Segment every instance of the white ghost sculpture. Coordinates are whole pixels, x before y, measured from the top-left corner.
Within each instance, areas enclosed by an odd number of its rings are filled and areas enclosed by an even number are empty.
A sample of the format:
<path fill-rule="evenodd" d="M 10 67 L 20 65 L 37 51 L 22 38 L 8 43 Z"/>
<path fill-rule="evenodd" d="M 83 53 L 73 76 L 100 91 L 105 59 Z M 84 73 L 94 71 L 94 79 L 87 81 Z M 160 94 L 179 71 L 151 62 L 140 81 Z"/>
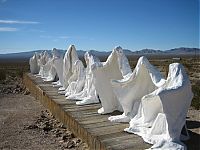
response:
<path fill-rule="evenodd" d="M 76 49 L 74 45 L 70 45 L 68 49 L 65 54 L 63 61 L 63 83 L 62 87 L 61 87 L 57 90 L 61 91 L 58 93 L 63 94 L 65 94 L 65 91 L 68 86 L 68 81 L 72 74 L 75 68 L 74 64 L 78 59 L 79 61 L 78 55 L 76 51 Z"/>
<path fill-rule="evenodd" d="M 57 69 L 59 73 L 60 70 L 58 70 L 59 68 L 60 67 L 56 68 L 57 66 L 54 65 L 55 60 L 60 59 L 62 59 L 62 57 L 58 50 L 55 48 L 53 48 L 52 53 L 52 58 L 50 59 L 49 60 L 45 66 L 49 69 L 48 72 L 48 76 L 43 80 L 46 81 L 54 81 L 57 74 Z M 46 65 L 48 64 L 49 66 Z"/>
<path fill-rule="evenodd" d="M 47 51 L 43 51 L 45 52 L 42 52 L 41 56 L 38 62 L 38 63 L 40 67 L 39 75 L 43 78 L 46 78 L 48 76 L 48 72 L 50 68 L 48 64 L 51 63 L 49 61 L 51 58 Z"/>
<path fill-rule="evenodd" d="M 113 91 L 113 89 L 111 83 L 111 79 L 115 79 L 118 80 L 124 78 L 122 77 L 128 74 L 132 72 L 131 71 L 128 61 L 128 60 L 124 54 L 123 55 L 123 51 L 121 47 L 116 47 L 112 52 L 105 63 L 95 63 L 92 68 L 92 71 L 94 75 L 95 81 L 95 87 L 98 95 L 99 95 L 102 106 L 103 107 L 98 110 L 98 113 L 103 114 L 112 112 L 115 110 L 117 110 L 122 111 L 122 107 Z"/>
<path fill-rule="evenodd" d="M 37 73 L 36 76 L 40 77 L 42 72 L 42 67 L 40 67 L 46 63 L 44 59 L 44 51 L 41 52 L 41 54 L 40 52 L 37 60 L 37 62 L 39 69 L 38 75 Z"/>
<path fill-rule="evenodd" d="M 36 51 L 33 56 L 34 57 L 31 57 L 29 61 L 30 69 L 31 73 L 34 74 L 38 74 L 39 73 L 39 69 L 40 69 L 38 65 L 38 60 L 40 56 L 39 55 Z"/>
<path fill-rule="evenodd" d="M 40 53 L 39 54 L 37 62 L 39 69 L 39 71 L 37 75 L 35 76 L 41 76 L 41 65 L 45 64 L 44 59 L 42 59 L 44 54 L 44 51 L 43 51 Z"/>
<path fill-rule="evenodd" d="M 131 118 L 133 118 L 135 114 L 136 114 L 142 97 L 152 92 L 166 82 L 165 81 L 159 70 L 157 70 L 154 66 L 150 64 L 146 57 L 142 56 L 143 57 L 140 57 L 134 70 L 132 73 L 124 77 L 123 79 L 119 80 L 112 80 L 111 83 L 113 87 L 113 91 L 114 91 L 119 101 L 122 106 L 124 112 L 122 115 L 112 116 L 107 119 L 113 122 L 129 122 Z"/>
<path fill-rule="evenodd" d="M 82 91 L 84 85 L 85 79 L 85 69 L 83 64 L 81 60 L 77 60 L 74 64 L 74 68 L 72 76 L 69 78 L 68 83 L 69 84 L 66 90 L 65 91 L 65 96 L 70 96 L 72 93 L 72 95 L 80 92 L 81 91 Z"/>
<path fill-rule="evenodd" d="M 57 75 L 59 79 L 58 81 L 54 82 L 52 82 L 54 88 L 55 87 L 60 87 L 64 84 L 63 75 L 63 55 L 59 54 L 53 61 L 53 66 L 56 70 Z"/>
<path fill-rule="evenodd" d="M 68 99 L 81 100 L 76 102 L 77 105 L 84 105 L 94 103 L 99 103 L 99 101 L 94 84 L 94 77 L 92 72 L 91 67 L 94 63 L 100 63 L 100 60 L 96 57 L 91 54 L 89 53 L 91 52 L 86 52 L 84 56 L 85 57 L 85 61 L 87 66 L 86 71 L 86 77 L 84 87 L 82 91 L 78 93 L 74 94 L 71 95 L 66 98 Z"/>
<path fill-rule="evenodd" d="M 153 92 L 143 97 L 140 104 L 139 109 L 136 116 L 131 119 L 129 128 L 126 128 L 125 131 L 132 133 L 137 134 L 143 138 L 145 142 L 153 144 L 152 148 L 157 149 L 173 150 L 180 149 L 185 149 L 184 144 L 180 143 L 181 131 L 184 126 L 186 122 L 186 117 L 189 106 L 190 106 L 193 95 L 191 88 L 191 84 L 189 78 L 186 73 L 183 66 L 178 63 L 174 63 L 169 65 L 169 71 L 167 79 L 165 83 L 159 88 Z"/>

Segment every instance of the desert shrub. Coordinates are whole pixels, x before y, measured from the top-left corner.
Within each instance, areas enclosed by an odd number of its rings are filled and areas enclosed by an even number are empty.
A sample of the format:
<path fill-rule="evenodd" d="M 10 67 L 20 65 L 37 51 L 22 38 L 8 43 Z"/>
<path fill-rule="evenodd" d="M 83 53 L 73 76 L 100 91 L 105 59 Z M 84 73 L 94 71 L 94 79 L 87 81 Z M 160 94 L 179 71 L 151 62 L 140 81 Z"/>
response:
<path fill-rule="evenodd" d="M 6 71 L 7 70 L 3 69 L 1 70 L 0 71 L 0 80 L 5 80 L 6 78 Z"/>
<path fill-rule="evenodd" d="M 192 101 L 191 106 L 198 110 L 200 109 L 200 86 L 196 84 L 192 86 L 192 90 L 194 94 L 193 100 Z"/>
<path fill-rule="evenodd" d="M 23 76 L 24 70 L 25 69 L 21 68 L 16 70 L 16 74 L 17 76 L 22 78 Z"/>

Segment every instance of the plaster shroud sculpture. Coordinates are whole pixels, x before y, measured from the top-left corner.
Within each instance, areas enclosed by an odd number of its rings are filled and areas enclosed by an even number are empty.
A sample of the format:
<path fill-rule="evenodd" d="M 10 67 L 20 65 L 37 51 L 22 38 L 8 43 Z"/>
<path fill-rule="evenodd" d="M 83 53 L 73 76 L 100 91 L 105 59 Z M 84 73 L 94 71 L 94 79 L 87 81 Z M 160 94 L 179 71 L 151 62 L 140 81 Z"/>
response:
<path fill-rule="evenodd" d="M 41 56 L 38 62 L 38 63 L 40 67 L 39 76 L 43 77 L 41 78 L 46 78 L 48 75 L 49 68 L 50 70 L 48 63 L 49 65 L 49 61 L 51 58 L 47 51 L 45 51 L 41 53 Z"/>
<path fill-rule="evenodd" d="M 54 81 L 57 74 L 57 70 L 58 72 L 61 71 L 59 66 L 55 66 L 54 63 L 55 62 L 59 60 L 57 59 L 62 59 L 62 57 L 58 50 L 55 48 L 52 50 L 52 58 L 50 59 L 49 60 L 45 66 L 48 68 L 46 69 L 48 69 L 50 70 L 46 72 L 48 72 L 48 76 L 43 80 L 46 81 Z M 50 66 L 46 66 L 47 64 Z"/>
<path fill-rule="evenodd" d="M 169 73 L 166 82 L 161 87 L 149 94 L 143 97 L 140 104 L 139 109 L 135 117 L 131 119 L 129 128 L 126 128 L 125 131 L 132 133 L 137 134 L 143 138 L 145 142 L 153 144 L 152 148 L 157 149 L 175 150 L 176 149 L 185 149 L 184 145 L 180 141 L 182 127 L 184 127 L 186 119 L 187 112 L 193 98 L 193 94 L 191 88 L 191 84 L 189 78 L 186 73 L 182 65 L 178 63 L 174 63 L 169 65 Z"/>
<path fill-rule="evenodd" d="M 104 63 L 95 63 L 92 67 L 92 71 L 94 75 L 95 81 L 95 87 L 98 95 L 99 95 L 102 106 L 103 107 L 98 110 L 98 113 L 103 114 L 112 112 L 115 110 L 117 110 L 122 111 L 122 107 L 113 91 L 111 83 L 111 79 L 116 79 L 118 80 L 124 78 L 122 77 L 128 74 L 132 72 L 131 71 L 128 61 L 126 57 L 123 53 L 123 51 L 121 47 L 116 47 L 112 52 L 107 59 L 108 60 Z"/>
<path fill-rule="evenodd" d="M 72 76 L 69 78 L 68 83 L 69 84 L 66 90 L 65 91 L 65 96 L 69 96 L 80 92 L 81 91 L 82 91 L 84 85 L 85 79 L 85 69 L 81 60 L 77 60 L 74 64 L 74 67 L 76 68 L 74 68 Z"/>
<path fill-rule="evenodd" d="M 57 75 L 59 79 L 58 81 L 52 83 L 53 85 L 53 87 L 61 87 L 62 86 L 64 82 L 63 77 L 63 55 L 59 54 L 58 55 L 53 61 L 53 67 L 56 69 Z"/>
<path fill-rule="evenodd" d="M 133 118 L 137 112 L 141 98 L 145 95 L 146 95 L 152 92 L 163 84 L 165 83 L 165 79 L 164 79 L 159 71 L 154 66 L 150 64 L 146 57 L 142 56 L 143 57 L 140 57 L 134 70 L 132 73 L 120 80 L 112 80 L 111 83 L 113 87 L 113 90 L 117 96 L 119 101 L 122 106 L 124 112 L 122 115 L 112 116 L 108 118 L 110 121 L 115 122 L 129 122 L 131 118 Z"/>
<path fill-rule="evenodd" d="M 76 50 L 76 49 L 74 45 L 70 45 L 68 49 L 65 54 L 63 61 L 63 83 L 62 87 L 59 88 L 59 91 L 62 91 L 58 93 L 63 94 L 65 94 L 64 89 L 65 91 L 68 86 L 68 81 L 74 71 L 75 68 L 74 63 L 78 60 L 79 60 Z"/>
<path fill-rule="evenodd" d="M 30 70 L 32 74 L 38 74 L 39 73 L 39 69 L 40 69 L 38 64 L 38 60 L 40 56 L 36 51 L 33 56 L 33 57 L 30 58 L 29 61 Z"/>
<path fill-rule="evenodd" d="M 38 74 L 35 75 L 38 76 L 40 77 L 41 76 L 42 68 L 41 66 L 45 64 L 46 63 L 44 59 L 44 51 L 42 51 L 39 55 L 37 62 L 38 66 L 39 66 L 39 70 Z"/>
<path fill-rule="evenodd" d="M 92 72 L 92 68 L 91 68 L 94 63 L 100 63 L 100 61 L 97 57 L 93 56 L 90 52 L 86 52 L 84 56 L 85 57 L 85 61 L 87 66 L 86 71 L 86 76 L 83 90 L 81 92 L 74 94 L 73 94 L 67 97 L 66 99 L 68 99 L 81 100 L 76 102 L 77 105 L 82 105 L 94 103 L 98 103 L 99 101 L 94 84 L 94 77 Z"/>

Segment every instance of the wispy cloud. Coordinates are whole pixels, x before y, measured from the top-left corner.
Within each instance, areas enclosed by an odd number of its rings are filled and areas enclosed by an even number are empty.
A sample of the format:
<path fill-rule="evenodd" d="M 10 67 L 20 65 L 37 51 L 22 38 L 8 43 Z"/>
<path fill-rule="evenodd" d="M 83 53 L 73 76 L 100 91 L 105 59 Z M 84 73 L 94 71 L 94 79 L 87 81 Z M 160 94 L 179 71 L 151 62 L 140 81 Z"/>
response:
<path fill-rule="evenodd" d="M 68 36 L 60 36 L 57 38 L 62 39 L 68 39 L 72 37 Z"/>
<path fill-rule="evenodd" d="M 48 39 L 52 38 L 52 36 L 46 35 L 40 35 L 40 38 L 48 38 Z"/>
<path fill-rule="evenodd" d="M 0 0 L 1 3 L 3 3 L 7 2 L 7 0 Z"/>
<path fill-rule="evenodd" d="M 16 28 L 4 27 L 0 27 L 0 32 L 9 32 L 18 31 L 18 29 Z"/>
<path fill-rule="evenodd" d="M 0 20 L 0 24 L 39 24 L 40 22 L 31 21 L 27 21 L 13 20 Z"/>
<path fill-rule="evenodd" d="M 45 31 L 44 30 L 34 29 L 30 29 L 29 32 L 37 32 L 44 33 Z"/>

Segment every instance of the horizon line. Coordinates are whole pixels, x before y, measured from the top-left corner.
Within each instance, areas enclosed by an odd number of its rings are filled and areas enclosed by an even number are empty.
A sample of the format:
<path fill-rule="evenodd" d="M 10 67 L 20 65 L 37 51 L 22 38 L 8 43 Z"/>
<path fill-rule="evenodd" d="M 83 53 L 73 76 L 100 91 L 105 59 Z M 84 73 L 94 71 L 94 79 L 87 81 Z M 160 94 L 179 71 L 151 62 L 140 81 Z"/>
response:
<path fill-rule="evenodd" d="M 159 49 L 147 48 L 143 48 L 138 50 L 134 50 L 125 48 L 122 49 L 124 50 L 128 50 L 132 52 L 135 52 L 147 49 L 149 50 L 162 51 L 164 51 L 162 52 L 174 49 L 186 48 L 191 49 L 196 49 L 200 50 L 200 48 L 198 47 L 187 47 L 179 46 L 181 47 L 177 47 L 163 50 Z M 10 50 L 0 50 L 0 55 L 9 54 L 13 54 L 24 53 L 28 52 L 43 51 L 47 51 L 45 50 L 50 51 L 54 48 L 50 49 L 39 49 L 24 51 L 15 52 L 1 53 L 1 51 L 12 51 Z M 104 50 L 102 51 L 101 49 L 101 51 L 93 49 L 84 50 L 78 49 L 75 50 L 80 51 L 89 51 L 93 50 L 99 52 L 109 52 L 113 50 Z M 56 49 L 64 51 L 68 50 L 66 49 L 56 48 Z"/>

